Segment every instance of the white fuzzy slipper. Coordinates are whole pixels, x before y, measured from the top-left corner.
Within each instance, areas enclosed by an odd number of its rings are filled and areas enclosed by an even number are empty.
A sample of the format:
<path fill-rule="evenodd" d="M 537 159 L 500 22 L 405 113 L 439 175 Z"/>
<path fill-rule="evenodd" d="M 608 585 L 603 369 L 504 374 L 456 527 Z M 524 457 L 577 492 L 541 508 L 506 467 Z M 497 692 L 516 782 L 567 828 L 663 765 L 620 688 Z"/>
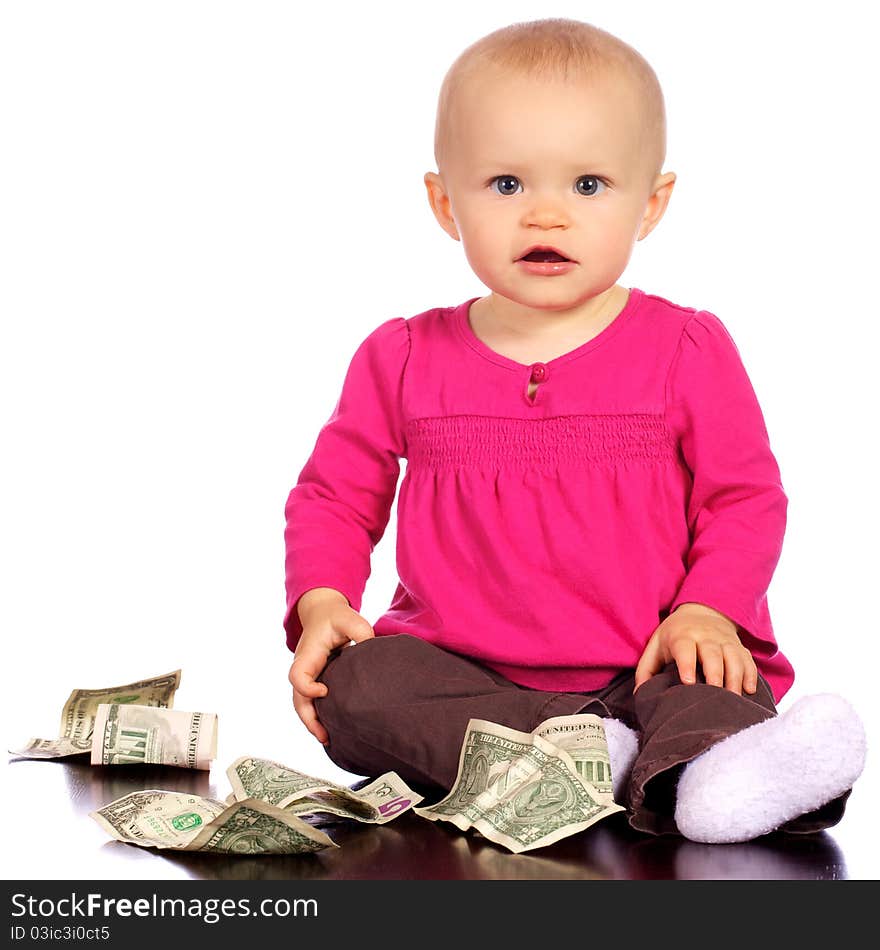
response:
<path fill-rule="evenodd" d="M 604 726 L 610 761 L 612 785 L 612 793 L 615 801 L 621 804 L 621 796 L 626 786 L 636 756 L 638 752 L 638 733 L 626 726 L 621 720 L 606 718 L 602 720 Z"/>
<path fill-rule="evenodd" d="M 821 807 L 850 788 L 863 770 L 866 753 L 866 739 L 863 724 L 852 706 L 837 694 L 815 694 L 798 699 L 787 711 L 727 737 L 686 765 L 678 782 L 675 820 L 681 834 L 695 842 L 723 843 L 747 841 L 774 830 L 791 819 Z"/>

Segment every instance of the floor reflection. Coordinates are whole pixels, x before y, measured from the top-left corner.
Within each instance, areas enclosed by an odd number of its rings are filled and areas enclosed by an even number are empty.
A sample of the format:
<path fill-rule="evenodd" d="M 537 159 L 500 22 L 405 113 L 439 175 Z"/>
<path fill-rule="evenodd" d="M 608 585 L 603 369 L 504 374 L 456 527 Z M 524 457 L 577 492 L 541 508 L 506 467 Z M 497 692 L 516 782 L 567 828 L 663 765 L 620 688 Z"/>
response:
<path fill-rule="evenodd" d="M 633 832 L 621 823 L 606 822 L 541 850 L 516 855 L 478 835 L 432 823 L 411 814 L 382 827 L 343 822 L 324 828 L 340 847 L 311 855 L 240 858 L 180 852 L 158 852 L 160 859 L 184 868 L 189 876 L 202 879 L 268 880 L 365 879 L 396 880 L 414 879 L 541 880 L 753 879 L 758 880 L 799 879 L 829 880 L 846 878 L 845 862 L 837 845 L 826 833 L 800 837 L 778 835 L 747 843 L 727 845 L 701 845 L 674 836 L 648 837 Z M 120 848 L 137 847 L 117 844 Z"/>
<path fill-rule="evenodd" d="M 685 841 L 676 854 L 676 879 L 799 880 L 847 880 L 846 864 L 842 852 L 834 840 L 826 832 L 810 835 L 770 835 L 756 841 L 730 845 L 708 845 Z"/>
<path fill-rule="evenodd" d="M 157 789 L 188 792 L 205 798 L 224 799 L 230 790 L 220 791 L 211 780 L 211 773 L 204 770 L 186 769 L 157 765 L 93 766 L 86 761 L 65 763 L 65 776 L 72 803 L 76 803 L 77 810 L 97 810 L 117 799 L 133 792 L 148 789 Z"/>
<path fill-rule="evenodd" d="M 804 836 L 775 834 L 748 843 L 729 845 L 700 845 L 675 836 L 647 836 L 631 830 L 624 815 L 613 815 L 583 832 L 536 851 L 516 855 L 473 832 L 465 833 L 446 823 L 428 821 L 410 812 L 385 825 L 373 826 L 345 820 L 330 821 L 322 826 L 339 847 L 303 856 L 234 857 L 144 848 L 111 840 L 98 847 L 102 863 L 135 863 L 141 872 L 153 861 L 151 876 L 220 880 L 444 879 L 495 880 L 607 879 L 626 880 L 661 879 L 846 880 L 846 864 L 840 848 L 827 832 Z M 230 791 L 225 774 L 158 766 L 91 766 L 87 759 L 48 762 L 14 770 L 17 795 L 26 802 L 29 789 L 46 783 L 42 769 L 62 769 L 70 806 L 80 817 L 134 791 L 151 788 L 188 792 L 223 801 Z M 59 867 L 74 865 L 77 855 L 58 853 Z M 52 847 L 64 849 L 64 838 L 54 835 Z"/>

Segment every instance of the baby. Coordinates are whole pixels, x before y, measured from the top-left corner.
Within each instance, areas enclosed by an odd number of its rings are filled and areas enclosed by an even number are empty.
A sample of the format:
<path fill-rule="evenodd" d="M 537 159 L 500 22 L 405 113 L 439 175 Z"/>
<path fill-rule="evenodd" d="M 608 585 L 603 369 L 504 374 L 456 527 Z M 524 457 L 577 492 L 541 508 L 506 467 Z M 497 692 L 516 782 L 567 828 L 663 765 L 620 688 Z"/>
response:
<path fill-rule="evenodd" d="M 340 768 L 369 777 L 392 769 L 425 794 L 441 797 L 453 786 L 467 721 L 477 717 L 527 732 L 549 717 L 592 712 L 604 718 L 615 797 L 636 829 L 708 842 L 745 841 L 776 829 L 808 833 L 837 823 L 865 759 L 865 735 L 860 719 L 845 699 L 829 694 L 806 696 L 781 715 L 775 706 L 793 683 L 793 669 L 776 644 L 765 595 L 781 552 L 788 505 L 758 402 L 732 338 L 717 316 L 618 283 L 634 247 L 660 223 L 677 177 L 665 172 L 665 102 L 654 71 L 637 51 L 602 29 L 577 21 L 550 18 L 501 28 L 472 44 L 455 60 L 441 87 L 435 133 L 437 171 L 424 175 L 430 205 L 440 226 L 457 242 L 489 295 L 383 322 L 364 339 L 351 360 L 338 402 L 286 503 L 286 641 L 295 654 L 290 673 L 295 711 Z M 358 613 L 374 547 L 384 535 L 403 458 L 408 460 L 398 499 L 397 588 L 389 609 L 372 626 Z"/>

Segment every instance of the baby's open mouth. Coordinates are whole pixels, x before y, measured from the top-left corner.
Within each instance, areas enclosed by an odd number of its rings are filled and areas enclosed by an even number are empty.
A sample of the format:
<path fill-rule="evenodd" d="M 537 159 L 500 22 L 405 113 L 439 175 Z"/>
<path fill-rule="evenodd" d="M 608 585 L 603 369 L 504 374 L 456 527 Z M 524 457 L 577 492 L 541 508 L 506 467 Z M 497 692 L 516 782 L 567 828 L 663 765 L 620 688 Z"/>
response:
<path fill-rule="evenodd" d="M 536 262 L 559 262 L 568 261 L 569 259 L 553 251 L 535 250 L 524 256 L 520 260 Z"/>

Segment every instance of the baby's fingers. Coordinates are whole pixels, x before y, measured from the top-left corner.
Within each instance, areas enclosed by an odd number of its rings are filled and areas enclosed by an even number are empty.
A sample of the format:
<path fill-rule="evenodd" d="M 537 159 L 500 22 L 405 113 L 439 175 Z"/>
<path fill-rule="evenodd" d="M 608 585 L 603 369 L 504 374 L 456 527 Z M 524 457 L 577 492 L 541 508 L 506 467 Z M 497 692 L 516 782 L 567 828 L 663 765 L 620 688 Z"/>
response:
<path fill-rule="evenodd" d="M 297 714 L 309 732 L 320 742 L 326 745 L 329 740 L 328 734 L 318 719 L 313 700 L 294 692 L 294 706 Z"/>
<path fill-rule="evenodd" d="M 664 665 L 664 661 L 658 639 L 655 633 L 650 639 L 636 667 L 634 682 L 634 692 L 645 682 L 657 673 L 661 671 Z"/>
<path fill-rule="evenodd" d="M 327 687 L 323 684 L 317 682 L 317 677 L 323 670 L 326 665 L 328 653 L 320 648 L 316 650 L 305 650 L 301 653 L 297 652 L 289 674 L 289 680 L 295 691 L 312 698 L 316 698 L 327 694 Z"/>
<path fill-rule="evenodd" d="M 736 645 L 730 644 L 723 647 L 724 665 L 724 688 L 741 696 L 745 683 L 745 663 L 742 649 Z"/>
<path fill-rule="evenodd" d="M 715 686 L 720 688 L 725 686 L 725 681 L 728 674 L 727 665 L 730 656 L 718 644 L 710 642 L 700 644 L 699 649 L 700 663 L 705 681 L 709 685 Z M 730 682 L 735 676 L 735 670 L 732 670 Z"/>
<path fill-rule="evenodd" d="M 680 680 L 685 684 L 693 684 L 696 680 L 696 661 L 697 653 L 695 641 L 688 639 L 678 641 L 670 646 L 671 657 L 676 663 Z"/>
<path fill-rule="evenodd" d="M 316 698 L 326 696 L 328 692 L 328 688 L 325 684 L 317 682 L 310 674 L 304 672 L 294 679 L 294 675 L 292 673 L 291 682 L 295 690 L 305 696 L 311 698 Z"/>
<path fill-rule="evenodd" d="M 742 662 L 742 690 L 749 694 L 754 694 L 757 690 L 757 682 L 758 676 L 757 667 L 751 653 L 747 649 L 743 648 L 740 652 L 740 658 Z"/>

